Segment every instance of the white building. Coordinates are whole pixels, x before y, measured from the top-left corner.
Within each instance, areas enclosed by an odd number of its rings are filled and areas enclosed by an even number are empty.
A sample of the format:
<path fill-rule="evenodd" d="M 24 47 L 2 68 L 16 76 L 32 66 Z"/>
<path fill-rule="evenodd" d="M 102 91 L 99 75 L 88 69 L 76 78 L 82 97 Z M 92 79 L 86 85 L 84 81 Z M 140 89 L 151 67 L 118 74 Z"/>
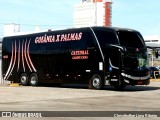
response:
<path fill-rule="evenodd" d="M 147 35 L 143 37 L 145 38 L 144 39 L 147 46 L 155 47 L 159 48 L 158 47 L 160 48 L 160 35 Z"/>
<path fill-rule="evenodd" d="M 80 27 L 97 26 L 111 26 L 111 19 L 112 15 L 111 17 L 112 11 L 112 1 L 110 0 L 82 0 L 82 3 L 75 5 L 74 6 L 73 24 L 74 27 Z"/>
<path fill-rule="evenodd" d="M 20 25 L 18 24 L 13 23 L 9 24 L 5 24 L 4 27 L 4 36 L 7 36 L 12 35 L 18 32 L 20 32 Z"/>
<path fill-rule="evenodd" d="M 150 65 L 152 66 L 156 66 L 160 64 L 159 59 L 160 61 L 160 56 L 159 58 L 160 54 L 160 35 L 147 35 L 142 37 L 144 37 L 144 42 L 145 40 L 146 45 L 154 49 L 148 49 L 148 53 L 150 56 L 151 61 L 150 59 L 151 62 Z M 155 54 L 156 56 L 156 51 L 158 55 L 158 58 L 156 58 Z"/>

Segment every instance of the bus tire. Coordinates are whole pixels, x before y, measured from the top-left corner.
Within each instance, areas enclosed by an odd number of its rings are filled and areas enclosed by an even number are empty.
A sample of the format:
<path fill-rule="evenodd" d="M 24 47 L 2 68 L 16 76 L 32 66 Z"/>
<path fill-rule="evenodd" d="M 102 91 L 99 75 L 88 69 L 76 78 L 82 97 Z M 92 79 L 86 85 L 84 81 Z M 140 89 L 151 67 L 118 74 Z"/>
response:
<path fill-rule="evenodd" d="M 32 86 L 37 86 L 38 84 L 38 77 L 36 73 L 32 73 L 29 78 L 29 84 Z"/>
<path fill-rule="evenodd" d="M 101 78 L 98 74 L 94 74 L 91 78 L 89 82 L 89 89 L 93 89 L 98 90 L 102 89 L 103 85 L 102 79 Z"/>
<path fill-rule="evenodd" d="M 27 86 L 29 81 L 28 82 L 28 77 L 26 73 L 22 73 L 20 76 L 20 82 L 23 86 Z"/>

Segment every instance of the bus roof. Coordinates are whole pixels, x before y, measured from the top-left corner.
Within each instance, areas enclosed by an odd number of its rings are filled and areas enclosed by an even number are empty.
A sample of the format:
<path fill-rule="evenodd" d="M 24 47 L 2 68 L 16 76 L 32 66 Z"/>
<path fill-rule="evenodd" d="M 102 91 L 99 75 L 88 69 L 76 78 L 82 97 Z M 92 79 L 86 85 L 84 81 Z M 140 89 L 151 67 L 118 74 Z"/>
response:
<path fill-rule="evenodd" d="M 62 31 L 60 32 L 64 31 L 77 30 L 82 30 L 92 28 L 93 30 L 96 29 L 102 30 L 106 29 L 104 30 L 118 31 L 122 30 L 127 31 L 137 31 L 132 29 L 127 28 L 115 27 L 108 27 L 98 26 L 94 26 L 92 27 L 88 27 L 74 28 L 65 29 L 57 30 L 50 31 L 36 32 L 31 32 L 33 33 L 29 32 L 24 34 L 19 34 L 15 35 L 17 34 L 10 36 L 6 36 L 3 38 L 14 37 L 21 37 L 19 36 L 23 37 L 21 36 L 26 36 L 40 34 L 44 34 L 49 33 L 56 32 L 60 31 L 58 32 Z"/>

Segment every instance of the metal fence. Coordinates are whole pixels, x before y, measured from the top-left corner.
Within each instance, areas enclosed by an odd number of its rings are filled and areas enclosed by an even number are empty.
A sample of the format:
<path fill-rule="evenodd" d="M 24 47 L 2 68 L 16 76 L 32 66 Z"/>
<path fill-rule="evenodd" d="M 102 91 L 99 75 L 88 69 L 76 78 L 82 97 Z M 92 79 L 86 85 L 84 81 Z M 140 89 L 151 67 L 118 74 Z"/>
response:
<path fill-rule="evenodd" d="M 2 57 L 2 43 L 0 38 L 0 61 Z"/>
<path fill-rule="evenodd" d="M 8 84 L 10 84 L 10 81 L 3 80 L 2 73 L 2 69 L 1 69 L 0 70 L 0 82 L 1 86 L 3 83 L 3 85 Z M 2 65 L 2 61 L 1 63 L 2 60 L 0 58 L 0 69 L 1 67 Z"/>

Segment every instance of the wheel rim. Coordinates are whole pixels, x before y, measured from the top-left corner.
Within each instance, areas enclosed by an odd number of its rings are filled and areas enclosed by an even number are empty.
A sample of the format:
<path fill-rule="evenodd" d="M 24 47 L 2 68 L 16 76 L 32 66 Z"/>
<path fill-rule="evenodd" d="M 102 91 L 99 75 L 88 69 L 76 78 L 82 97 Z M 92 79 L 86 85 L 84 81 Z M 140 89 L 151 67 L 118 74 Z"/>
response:
<path fill-rule="evenodd" d="M 22 76 L 21 79 L 21 83 L 25 84 L 26 82 L 27 84 L 27 77 L 26 76 Z"/>
<path fill-rule="evenodd" d="M 36 84 L 37 80 L 35 76 L 32 76 L 31 78 L 31 82 L 30 80 L 31 84 L 34 84 L 32 85 Z"/>
<path fill-rule="evenodd" d="M 98 78 L 94 78 L 93 81 L 93 85 L 95 88 L 99 88 L 100 86 L 100 79 Z"/>

